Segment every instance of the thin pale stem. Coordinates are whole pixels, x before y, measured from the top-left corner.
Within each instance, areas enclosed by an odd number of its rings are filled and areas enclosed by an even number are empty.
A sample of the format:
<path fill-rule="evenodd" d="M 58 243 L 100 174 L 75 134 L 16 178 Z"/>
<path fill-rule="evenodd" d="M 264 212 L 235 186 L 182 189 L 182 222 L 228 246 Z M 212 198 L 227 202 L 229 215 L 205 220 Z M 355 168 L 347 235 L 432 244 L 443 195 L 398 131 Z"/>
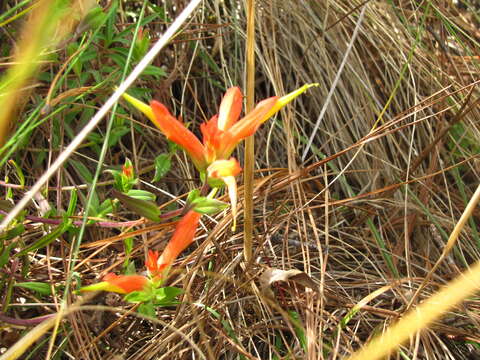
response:
<path fill-rule="evenodd" d="M 244 258 L 247 263 L 251 261 L 252 255 L 253 231 L 253 206 L 254 154 L 254 137 L 250 136 L 245 142 L 244 186 L 245 211 L 244 212 Z M 246 113 L 249 113 L 254 107 L 255 73 L 255 56 L 254 52 L 255 44 L 255 0 L 246 0 L 247 20 L 246 58 L 246 72 L 247 76 L 246 81 Z"/>

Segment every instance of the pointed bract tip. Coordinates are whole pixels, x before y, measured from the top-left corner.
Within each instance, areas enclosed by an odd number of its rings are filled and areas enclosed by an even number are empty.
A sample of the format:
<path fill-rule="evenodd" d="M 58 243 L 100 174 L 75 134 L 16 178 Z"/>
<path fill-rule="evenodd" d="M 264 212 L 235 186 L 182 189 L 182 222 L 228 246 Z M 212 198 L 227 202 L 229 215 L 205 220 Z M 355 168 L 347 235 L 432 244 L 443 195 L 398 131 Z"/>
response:
<path fill-rule="evenodd" d="M 141 112 L 148 118 L 153 122 L 155 122 L 155 117 L 152 108 L 148 105 L 144 103 L 136 98 L 126 93 L 122 94 L 122 97 L 134 107 Z"/>
<path fill-rule="evenodd" d="M 306 84 L 284 96 L 280 97 L 272 108 L 269 112 L 264 118 L 263 121 L 267 120 L 276 113 L 282 108 L 290 102 L 310 88 L 313 87 L 319 86 L 319 83 L 313 83 L 309 84 Z"/>

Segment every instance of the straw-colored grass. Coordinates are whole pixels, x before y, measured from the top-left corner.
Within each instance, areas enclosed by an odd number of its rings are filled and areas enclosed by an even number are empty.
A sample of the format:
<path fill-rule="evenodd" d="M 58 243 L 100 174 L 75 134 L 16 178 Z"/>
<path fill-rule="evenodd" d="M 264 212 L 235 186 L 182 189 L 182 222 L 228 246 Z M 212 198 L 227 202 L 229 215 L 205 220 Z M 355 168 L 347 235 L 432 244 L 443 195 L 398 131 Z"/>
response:
<path fill-rule="evenodd" d="M 428 299 L 451 282 L 459 288 L 452 300 L 420 333 L 412 326 L 400 347 L 391 350 L 391 359 L 463 359 L 480 357 L 479 302 L 474 281 L 458 285 L 463 272 L 478 282 L 477 263 L 480 259 L 479 206 L 469 206 L 480 180 L 479 153 L 479 15 L 472 1 L 461 8 L 448 1 L 255 1 L 255 101 L 277 94 L 283 95 L 306 83 L 319 83 L 262 126 L 255 136 L 255 178 L 253 186 L 253 251 L 251 263 L 243 262 L 243 205 L 239 207 L 237 230 L 232 234 L 230 212 L 203 218 L 195 242 L 177 262 L 168 284 L 185 289 L 179 306 L 158 309 L 157 320 L 144 319 L 116 295 L 100 294 L 59 321 L 51 354 L 58 358 L 91 359 L 346 359 L 364 348 L 368 358 L 376 356 L 368 343 L 381 334 L 396 334 L 393 326 L 436 301 Z M 58 210 L 57 216 L 67 211 L 73 188 L 78 188 L 79 199 L 72 214 L 78 221 L 83 215 L 90 174 L 94 175 L 106 125 L 102 124 L 68 158 L 9 229 L 0 251 L 3 317 L 25 320 L 57 312 L 64 298 L 68 308 L 79 298 L 62 290 L 67 279 L 74 285 L 93 283 L 109 271 L 122 272 L 127 257 L 141 273 L 146 248 L 162 249 L 172 233 L 173 225 L 148 223 L 122 206 L 105 216 L 103 224 L 86 227 L 75 263 L 71 263 L 77 231 L 63 232 L 47 245 L 18 257 L 20 252 L 57 228 L 32 217 L 45 217 L 48 207 Z M 128 26 L 135 26 L 143 1 L 131 1 L 115 9 L 117 16 L 99 28 L 83 28 L 60 43 L 56 60 L 40 68 L 36 87 L 31 89 L 8 147 L 2 150 L 2 196 L 17 203 L 111 95 L 125 68 L 118 64 L 115 48 L 129 48 L 132 32 L 120 33 Z M 165 77 L 140 76 L 132 87 L 144 89 L 135 94 L 162 101 L 194 129 L 215 114 L 224 90 L 233 85 L 246 86 L 246 25 L 245 1 L 203 2 L 152 64 L 165 69 Z M 180 197 L 201 184 L 197 172 L 180 150 L 171 155 L 172 169 L 158 182 L 152 183 L 155 157 L 170 150 L 167 141 L 140 115 L 121 102 L 112 130 L 125 133 L 107 149 L 102 170 L 121 165 L 128 156 L 142 180 L 137 187 L 157 194 L 157 203 L 170 209 L 182 206 Z M 144 29 L 148 29 L 154 43 L 190 2 L 155 2 L 159 7 L 146 6 Z M 285 270 L 298 269 L 308 274 L 310 280 L 273 283 L 273 297 L 261 291 L 260 276 L 267 267 Z M 1 348 L 11 348 L 31 326 L 2 323 Z M 95 190 L 101 202 L 113 197 L 111 175 L 102 171 Z M 5 53 L 11 53 L 24 18 L 20 17 L 2 26 L 12 41 L 1 46 Z M 34 359 L 46 357 L 51 331 L 24 351 Z M 61 71 L 55 106 L 46 113 L 40 111 L 54 78 Z M 33 281 L 48 284 L 50 296 L 14 284 Z M 108 45 L 108 33 L 125 40 Z M 82 69 L 66 66 L 65 62 L 82 61 Z M 132 252 L 125 255 L 128 238 L 133 238 Z M 115 0 L 101 10 L 107 15 L 112 11 Z M 22 2 L 10 1 L 4 11 Z M 81 55 L 91 48 L 96 50 L 92 56 Z M 10 16 L 30 6 L 26 2 Z M 75 95 L 62 99 L 61 94 L 70 91 Z M 243 149 L 235 154 L 243 162 Z M 243 204 L 243 187 L 238 190 Z"/>

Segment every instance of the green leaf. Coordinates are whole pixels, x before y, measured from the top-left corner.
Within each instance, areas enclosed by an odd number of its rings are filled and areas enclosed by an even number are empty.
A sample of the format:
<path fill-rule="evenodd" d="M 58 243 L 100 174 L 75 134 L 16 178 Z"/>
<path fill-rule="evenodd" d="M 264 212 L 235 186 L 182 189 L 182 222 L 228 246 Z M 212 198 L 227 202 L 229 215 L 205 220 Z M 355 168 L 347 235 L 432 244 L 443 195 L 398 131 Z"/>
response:
<path fill-rule="evenodd" d="M 142 291 L 134 291 L 124 296 L 124 300 L 129 302 L 136 303 L 150 301 L 152 298 L 152 294 L 148 292 Z"/>
<path fill-rule="evenodd" d="M 97 6 L 96 6 L 90 10 L 85 17 L 86 18 L 82 21 L 94 30 L 102 25 L 106 19 L 107 15 L 103 11 L 101 7 Z"/>
<path fill-rule="evenodd" d="M 114 185 L 113 183 L 114 188 L 118 190 L 118 191 L 125 192 L 129 190 L 129 189 L 124 190 L 124 182 L 122 176 L 122 172 L 118 170 L 117 170 L 110 169 L 105 171 L 111 173 L 114 179 Z"/>
<path fill-rule="evenodd" d="M 75 169 L 83 179 L 84 181 L 88 183 L 92 183 L 93 179 L 93 176 L 89 169 L 82 163 L 78 161 L 69 158 L 69 162 Z"/>
<path fill-rule="evenodd" d="M 152 182 L 154 182 L 158 181 L 169 171 L 171 167 L 171 163 L 170 156 L 169 154 L 161 154 L 155 158 L 154 165 L 155 163 L 155 174 L 153 180 L 152 178 Z"/>
<path fill-rule="evenodd" d="M 113 53 L 109 55 L 110 59 L 119 67 L 121 68 L 125 67 L 126 60 L 124 56 L 116 53 Z"/>
<path fill-rule="evenodd" d="M 213 188 L 223 188 L 225 185 L 224 181 L 221 179 L 209 177 L 207 180 L 208 185 Z"/>
<path fill-rule="evenodd" d="M 8 161 L 11 164 L 15 167 L 16 173 L 19 180 L 19 182 L 22 187 L 25 185 L 25 178 L 22 170 L 18 164 L 12 159 Z"/>
<path fill-rule="evenodd" d="M 120 139 L 126 134 L 130 132 L 130 128 L 125 126 L 119 126 L 113 129 L 112 130 L 109 139 L 108 143 L 109 147 L 111 147 L 117 144 Z"/>
<path fill-rule="evenodd" d="M 90 206 L 87 210 L 88 216 L 93 217 L 100 217 L 98 214 L 101 212 L 99 211 L 100 205 L 100 200 L 98 196 L 97 192 L 93 191 L 91 197 L 92 195 Z M 87 200 L 86 196 L 82 193 L 80 193 L 81 198 L 84 205 L 85 206 L 86 206 Z"/>
<path fill-rule="evenodd" d="M 163 288 L 156 289 L 152 292 L 154 292 L 154 301 L 155 305 L 162 306 L 167 306 L 174 305 L 178 304 L 178 301 L 174 299 L 181 294 L 183 293 L 183 290 L 179 288 L 173 287 L 161 287 Z"/>
<path fill-rule="evenodd" d="M 125 253 L 127 255 L 128 255 L 132 252 L 134 243 L 134 239 L 133 237 L 129 237 L 124 239 Z"/>
<path fill-rule="evenodd" d="M 296 335 L 304 351 L 307 351 L 307 340 L 304 327 L 303 326 L 300 319 L 299 314 L 295 311 L 288 311 L 288 312 L 290 316 L 290 320 L 292 321 Z"/>
<path fill-rule="evenodd" d="M 191 203 L 193 206 L 193 210 L 198 213 L 203 214 L 212 215 L 217 213 L 225 209 L 228 205 L 228 204 L 218 200 L 205 197 L 196 197 Z"/>
<path fill-rule="evenodd" d="M 35 291 L 42 295 L 51 295 L 52 293 L 50 284 L 39 282 L 23 282 L 21 283 L 17 283 L 13 285 L 16 287 L 20 287 Z"/>
<path fill-rule="evenodd" d="M 122 193 L 115 190 L 114 189 L 113 193 L 116 198 L 120 200 L 120 202 L 133 212 L 150 220 L 155 221 L 160 221 L 160 211 L 157 205 L 153 202 L 140 199 L 137 199 Z"/>
<path fill-rule="evenodd" d="M 158 78 L 167 76 L 166 75 L 166 73 L 164 69 L 153 65 L 148 65 L 145 69 L 142 74 L 145 75 L 149 75 Z"/>
<path fill-rule="evenodd" d="M 156 313 L 155 308 L 153 303 L 149 302 L 141 304 L 138 307 L 138 311 L 139 313 L 149 317 L 155 318 L 156 317 Z"/>
<path fill-rule="evenodd" d="M 2 242 L 6 240 L 9 240 L 13 238 L 22 234 L 25 230 L 25 228 L 23 224 L 18 224 L 13 228 L 8 230 L 8 231 L 1 234 L 0 235 L 0 241 Z"/>
<path fill-rule="evenodd" d="M 81 56 L 79 56 L 73 64 L 73 70 L 77 77 L 80 77 L 82 72 L 83 66 L 83 61 Z M 77 42 L 73 42 L 69 44 L 68 44 L 66 48 L 68 56 L 72 56 L 78 49 L 79 45 Z"/>
<path fill-rule="evenodd" d="M 186 199 L 187 204 L 189 204 L 193 203 L 196 199 L 200 197 L 200 190 L 196 189 L 190 191 L 187 197 L 187 201 Z"/>
<path fill-rule="evenodd" d="M 17 242 L 12 242 L 12 243 L 7 246 L 9 247 L 4 248 L 1 254 L 0 255 L 0 268 L 7 264 L 7 263 L 10 258 L 10 253 L 13 248 L 17 245 Z"/>
<path fill-rule="evenodd" d="M 154 201 L 156 198 L 156 196 L 152 193 L 148 191 L 143 190 L 133 189 L 134 190 L 130 190 L 125 194 L 135 199 L 150 201 Z"/>
<path fill-rule="evenodd" d="M 77 189 L 72 189 L 70 199 L 67 211 L 67 216 L 70 217 L 74 215 L 77 203 L 78 196 L 77 191 Z"/>
<path fill-rule="evenodd" d="M 132 275 L 136 274 L 136 269 L 135 262 L 133 261 L 129 261 L 129 259 L 126 259 L 124 265 L 124 271 L 125 275 Z"/>
<path fill-rule="evenodd" d="M 71 220 L 67 222 L 63 223 L 56 228 L 50 233 L 44 236 L 37 241 L 32 245 L 24 249 L 15 255 L 18 257 L 25 255 L 30 252 L 37 250 L 46 246 L 55 240 L 70 228 L 71 224 Z"/>
<path fill-rule="evenodd" d="M 113 212 L 113 203 L 111 199 L 106 199 L 98 206 L 96 210 L 96 215 L 95 213 L 94 217 L 103 218 L 108 214 Z"/>

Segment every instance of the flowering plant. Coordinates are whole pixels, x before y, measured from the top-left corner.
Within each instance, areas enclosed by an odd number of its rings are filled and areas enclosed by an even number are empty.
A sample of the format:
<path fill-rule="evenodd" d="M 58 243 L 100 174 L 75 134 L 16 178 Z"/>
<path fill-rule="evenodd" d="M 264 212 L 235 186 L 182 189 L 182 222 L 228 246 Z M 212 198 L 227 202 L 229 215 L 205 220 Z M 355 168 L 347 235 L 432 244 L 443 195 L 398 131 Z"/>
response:
<path fill-rule="evenodd" d="M 127 94 L 123 95 L 126 100 L 150 119 L 162 132 L 170 140 L 184 149 L 199 172 L 203 182 L 202 191 L 195 190 L 191 192 L 187 200 L 185 214 L 177 224 L 173 235 L 161 255 L 156 251 L 148 251 L 146 262 L 147 275 L 118 275 L 110 273 L 105 276 L 102 282 L 84 287 L 79 291 L 94 291 L 101 290 L 126 294 L 125 299 L 132 302 L 141 302 L 143 307 L 142 312 L 154 316 L 154 306 L 171 303 L 182 290 L 174 288 L 161 287 L 173 263 L 180 253 L 192 243 L 202 214 L 213 214 L 223 209 L 225 204 L 213 198 L 220 187 L 227 186 L 233 217 L 233 230 L 235 229 L 237 198 L 236 176 L 242 171 L 237 160 L 231 156 L 238 143 L 255 133 L 259 126 L 295 98 L 316 84 L 308 84 L 283 97 L 274 96 L 259 102 L 254 109 L 241 118 L 242 102 L 242 95 L 238 86 L 228 89 L 221 102 L 218 114 L 200 126 L 202 142 L 179 120 L 172 115 L 166 106 L 154 100 L 148 105 Z M 117 188 L 120 184 L 128 190 L 134 182 L 131 164 L 129 162 L 116 177 Z M 208 197 L 203 196 L 209 186 L 213 188 Z"/>

